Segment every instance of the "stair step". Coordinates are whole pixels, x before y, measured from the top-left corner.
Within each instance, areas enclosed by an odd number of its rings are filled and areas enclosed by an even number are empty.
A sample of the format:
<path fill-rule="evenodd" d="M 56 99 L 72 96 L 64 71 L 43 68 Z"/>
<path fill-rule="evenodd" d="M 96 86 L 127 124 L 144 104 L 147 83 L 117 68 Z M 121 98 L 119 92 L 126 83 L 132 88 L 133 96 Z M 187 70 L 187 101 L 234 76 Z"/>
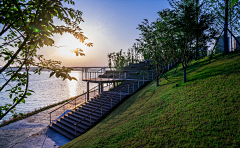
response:
<path fill-rule="evenodd" d="M 82 120 L 84 117 L 87 122 L 90 121 L 90 117 L 85 118 L 87 115 L 88 117 L 88 114 L 80 111 L 75 111 L 74 114 L 71 115 L 74 116 L 76 118 L 81 117 Z M 96 121 L 100 118 L 99 117 L 91 116 L 91 120 L 92 119 Z M 79 121 L 79 120 L 78 119 L 78 121 Z"/>
<path fill-rule="evenodd" d="M 101 110 L 101 108 L 98 108 L 94 106 L 89 105 L 85 105 L 81 107 L 84 108 L 82 109 L 88 108 L 92 110 L 92 111 L 96 109 L 99 110 Z M 103 108 L 102 109 L 103 112 L 107 112 L 110 111 Z"/>
<path fill-rule="evenodd" d="M 55 123 L 57 124 L 53 124 L 53 125 L 57 126 L 63 130 L 63 133 L 65 130 L 65 133 L 72 134 L 70 135 L 75 136 L 75 129 L 70 128 L 64 124 L 60 122 Z M 79 129 L 76 130 L 80 133 L 81 133 L 79 130 Z"/>
<path fill-rule="evenodd" d="M 94 100 L 90 102 L 97 105 L 101 105 L 105 102 L 101 102 L 98 100 Z M 103 106 L 110 107 L 111 106 L 111 102 L 108 102 L 103 105 Z M 114 107 L 117 103 L 112 102 L 112 104 Z"/>
<path fill-rule="evenodd" d="M 80 108 L 72 111 L 72 113 L 69 113 L 63 117 L 55 123 L 53 123 L 50 127 L 68 138 L 72 140 L 72 139 L 76 138 L 75 131 L 75 124 L 80 121 L 82 122 L 77 125 L 78 135 L 82 134 L 91 127 L 90 124 L 91 119 L 91 125 L 97 123 L 101 119 L 103 115 L 107 113 L 112 109 L 111 106 L 113 107 L 117 105 L 120 101 L 120 97 L 121 95 L 121 100 L 125 99 L 129 95 L 133 94 L 135 92 L 147 82 L 151 80 L 156 74 L 149 73 L 148 78 L 146 75 L 144 78 L 144 83 L 142 77 L 139 82 L 135 82 L 144 75 L 140 71 L 151 72 L 153 69 L 151 64 L 142 62 L 140 63 L 132 63 L 127 66 L 122 68 L 123 70 L 118 71 L 114 72 L 115 77 L 119 72 L 121 73 L 126 72 L 126 76 L 127 80 L 123 81 L 109 91 L 105 91 L 95 97 L 90 99 L 91 100 Z M 113 77 L 112 71 L 106 71 L 105 74 L 102 74 L 103 77 Z M 121 91 L 121 94 L 118 92 Z M 85 119 L 82 121 L 80 120 Z"/>
<path fill-rule="evenodd" d="M 84 129 L 88 128 L 90 121 L 90 119 L 89 118 L 85 118 L 83 121 L 81 121 L 83 118 L 76 120 L 77 118 L 73 115 L 66 117 L 63 118 L 65 119 L 73 124 L 75 124 L 79 122 L 80 121 L 82 122 L 78 125 L 80 126 Z M 95 123 L 97 120 L 91 118 L 91 122 Z"/>
<path fill-rule="evenodd" d="M 101 113 L 95 112 L 93 114 L 92 111 L 89 111 L 85 109 L 80 109 L 79 111 L 83 112 L 84 113 L 88 114 L 92 113 L 92 115 L 90 116 L 94 116 L 100 118 L 101 118 Z"/>
<path fill-rule="evenodd" d="M 61 128 L 57 126 L 54 124 L 51 126 L 50 127 L 50 128 L 60 133 L 69 139 L 72 140 L 76 138 L 76 136 L 71 134 L 67 132 Z"/>
<path fill-rule="evenodd" d="M 91 109 L 92 108 L 84 107 L 83 110 L 86 110 L 89 111 L 90 113 L 94 111 L 94 113 L 101 115 L 101 110 L 100 109 L 97 109 L 96 111 L 95 109 Z M 107 113 L 108 111 L 105 110 L 102 110 L 102 114 Z M 95 110 L 95 111 L 94 110 Z"/>
<path fill-rule="evenodd" d="M 108 101 L 107 100 L 103 98 L 99 98 L 101 97 L 98 98 L 93 101 L 99 101 L 97 102 L 106 103 L 104 102 L 107 101 L 106 104 L 107 103 L 111 104 L 111 99 L 109 100 Z M 119 100 L 114 100 L 113 98 L 112 103 L 115 104 L 119 103 Z"/>
<path fill-rule="evenodd" d="M 87 105 L 97 108 L 101 106 L 101 104 L 95 104 L 94 101 L 91 101 L 91 102 L 87 104 Z M 105 104 L 102 106 L 102 109 L 106 110 L 110 110 L 111 108 Z"/>
<path fill-rule="evenodd" d="M 61 123 L 68 127 L 70 127 L 67 129 L 71 128 L 71 129 L 75 130 L 75 125 L 73 125 L 77 123 L 76 122 L 74 123 L 71 122 L 70 119 L 64 118 L 65 119 L 61 119 L 60 122 Z M 78 124 L 77 129 L 79 132 L 83 133 L 87 128 L 84 127 Z"/>

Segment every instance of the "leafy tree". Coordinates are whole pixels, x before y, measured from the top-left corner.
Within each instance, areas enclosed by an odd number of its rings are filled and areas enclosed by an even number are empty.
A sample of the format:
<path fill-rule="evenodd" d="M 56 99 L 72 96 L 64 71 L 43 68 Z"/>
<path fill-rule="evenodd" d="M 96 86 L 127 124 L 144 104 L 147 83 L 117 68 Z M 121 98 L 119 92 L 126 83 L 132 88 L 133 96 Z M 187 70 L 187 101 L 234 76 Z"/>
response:
<path fill-rule="evenodd" d="M 230 37 L 231 48 L 232 46 L 232 38 L 233 36 L 236 40 L 236 35 L 239 35 L 239 28 L 240 24 L 239 20 L 240 16 L 240 6 L 238 1 L 232 0 L 212 0 L 209 2 L 211 5 L 211 11 L 215 16 L 216 17 L 215 26 L 220 30 L 224 30 L 224 51 L 220 51 L 226 53 L 228 53 L 229 52 L 228 47 L 229 47 L 228 42 L 228 38 L 226 37 Z M 230 34 L 230 35 L 228 34 L 229 32 Z M 238 40 L 237 43 L 239 43 Z M 215 48 L 214 50 L 216 50 Z"/>
<path fill-rule="evenodd" d="M 150 24 L 146 19 L 141 23 L 137 29 L 141 30 L 140 38 L 137 40 L 141 46 L 138 50 L 142 53 L 145 59 L 152 59 L 158 74 L 158 71 L 164 72 L 164 67 L 159 68 L 159 65 L 165 65 L 171 63 L 174 59 L 175 63 L 181 63 L 184 71 L 184 82 L 186 82 L 186 69 L 191 61 L 195 57 L 196 53 L 196 47 L 206 48 L 208 43 L 216 36 L 217 32 L 213 27 L 214 16 L 199 8 L 202 8 L 203 3 L 196 5 L 195 1 L 189 0 L 182 0 L 178 1 L 171 1 L 170 4 L 172 7 L 172 9 L 166 9 L 159 12 L 159 18 L 154 22 Z M 198 21 L 196 21 L 196 16 L 198 16 Z"/>
<path fill-rule="evenodd" d="M 174 7 L 177 9 L 174 9 L 176 16 L 176 18 L 174 18 L 174 25 L 176 29 L 175 29 L 178 34 L 176 37 L 176 45 L 178 45 L 177 50 L 179 51 L 178 54 L 180 56 L 182 67 L 184 71 L 184 75 L 183 80 L 185 84 L 186 80 L 186 69 L 191 60 L 193 59 L 196 51 L 196 37 L 198 37 L 198 46 L 201 47 L 207 47 L 207 43 L 211 42 L 211 40 L 215 37 L 218 32 L 218 31 L 213 28 L 214 21 L 214 17 L 212 14 L 208 13 L 202 9 L 200 9 L 201 5 L 195 5 L 195 2 L 190 0 L 183 0 Z M 197 23 L 194 16 L 198 15 L 198 21 Z"/>
<path fill-rule="evenodd" d="M 122 48 L 119 52 L 117 52 L 109 53 L 108 56 L 108 64 L 110 69 L 115 68 L 117 70 L 119 70 L 131 63 L 136 63 L 140 61 L 139 58 L 141 57 L 139 57 L 140 55 L 136 53 L 136 52 L 137 47 L 135 43 L 133 46 L 133 47 L 128 49 L 128 52 L 123 52 Z"/>
<path fill-rule="evenodd" d="M 81 11 L 62 6 L 64 2 L 69 4 L 74 5 L 73 0 L 4 0 L 0 2 L 0 42 L 0 59 L 4 64 L 0 71 L 1 77 L 5 82 L 0 86 L 0 91 L 6 90 L 4 89 L 8 84 L 10 87 L 9 91 L 9 97 L 14 100 L 12 104 L 5 104 L 4 106 L 0 106 L 0 120 L 11 111 L 16 116 L 15 108 L 20 102 L 25 103 L 25 99 L 34 91 L 28 89 L 29 75 L 29 70 L 32 65 L 38 68 L 33 72 L 40 74 L 43 69 L 51 70 L 50 77 L 54 75 L 63 79 L 76 80 L 76 78 L 70 76 L 71 69 L 66 67 L 61 67 L 61 61 L 47 60 L 41 55 L 37 55 L 37 51 L 44 46 L 55 46 L 52 37 L 56 34 L 70 33 L 81 42 L 90 47 L 93 44 L 86 42 L 87 37 L 83 35 L 82 29 L 79 26 L 80 22 L 83 22 Z M 84 54 L 81 49 L 71 50 L 77 55 L 83 56 Z M 53 21 L 57 19 L 65 25 L 56 25 Z M 14 71 L 13 66 L 18 69 Z"/>

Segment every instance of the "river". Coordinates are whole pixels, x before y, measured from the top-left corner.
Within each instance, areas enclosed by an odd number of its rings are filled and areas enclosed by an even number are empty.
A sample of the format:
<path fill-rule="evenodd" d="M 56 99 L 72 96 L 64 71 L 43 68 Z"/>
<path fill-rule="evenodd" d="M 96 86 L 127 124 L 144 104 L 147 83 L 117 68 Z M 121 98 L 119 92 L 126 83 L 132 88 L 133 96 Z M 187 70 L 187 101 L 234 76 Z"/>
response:
<path fill-rule="evenodd" d="M 29 89 L 33 90 L 36 93 L 31 93 L 33 94 L 24 100 L 26 100 L 25 104 L 21 103 L 16 107 L 16 111 L 19 113 L 24 113 L 35 110 L 48 105 L 62 101 L 81 94 L 85 91 L 86 91 L 86 82 L 82 81 L 82 76 L 81 78 L 82 72 L 80 71 L 71 71 L 70 75 L 77 78 L 79 80 L 77 81 L 73 80 L 71 81 L 67 80 L 63 81 L 63 80 L 54 76 L 53 75 L 50 79 L 49 76 L 50 72 L 46 71 L 41 71 L 41 75 L 35 74 L 32 73 L 34 72 L 30 72 L 29 83 Z M 7 103 L 11 103 L 12 105 L 12 99 L 9 98 L 9 94 L 4 91 L 10 88 L 10 86 L 8 86 L 8 87 L 1 91 L 0 94 L 0 106 L 1 106 Z M 13 115 L 10 113 L 2 119 L 9 119 Z M 1 87 L 2 85 L 5 81 L 6 80 L 0 79 L 0 83 Z M 91 88 L 97 85 L 96 84 L 90 83 L 90 88 Z M 1 119 L 0 122 L 1 124 Z"/>

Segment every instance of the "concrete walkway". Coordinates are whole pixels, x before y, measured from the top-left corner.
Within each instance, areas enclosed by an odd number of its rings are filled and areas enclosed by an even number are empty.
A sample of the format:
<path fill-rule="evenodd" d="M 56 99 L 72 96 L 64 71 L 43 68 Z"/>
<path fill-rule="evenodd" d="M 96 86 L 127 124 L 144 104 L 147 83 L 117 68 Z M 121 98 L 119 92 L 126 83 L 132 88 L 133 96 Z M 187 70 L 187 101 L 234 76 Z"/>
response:
<path fill-rule="evenodd" d="M 20 120 L 16 122 L 0 128 L 0 148 L 12 148 L 10 147 L 17 148 L 52 148 L 59 147 L 69 142 L 70 142 L 70 140 L 58 133 L 53 130 L 48 128 L 49 122 L 50 124 L 49 118 L 50 120 L 49 115 L 48 113 L 61 106 L 62 105 L 57 106 L 49 109 L 24 119 Z M 85 96 L 82 96 L 77 99 L 80 100 L 83 104 L 85 101 Z M 104 91 L 106 91 L 110 88 L 105 86 Z M 90 97 L 93 97 L 94 93 L 92 93 L 94 92 L 90 93 Z M 60 116 L 63 112 L 59 111 Z"/>

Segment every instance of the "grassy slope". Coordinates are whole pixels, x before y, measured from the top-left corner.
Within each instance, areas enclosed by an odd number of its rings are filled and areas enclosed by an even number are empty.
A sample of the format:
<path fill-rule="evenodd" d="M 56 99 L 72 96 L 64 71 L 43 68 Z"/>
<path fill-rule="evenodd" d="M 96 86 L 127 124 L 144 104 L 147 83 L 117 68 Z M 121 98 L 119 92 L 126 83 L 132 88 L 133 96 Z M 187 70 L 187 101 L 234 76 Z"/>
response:
<path fill-rule="evenodd" d="M 155 147 L 223 147 L 227 146 L 234 147 L 240 147 L 240 52 L 235 52 L 225 56 L 219 55 L 215 57 L 209 65 L 207 57 L 197 62 L 193 62 L 193 65 L 187 69 L 187 83 L 182 83 L 182 76 L 183 72 L 181 68 L 178 69 L 176 74 L 173 75 L 174 70 L 169 71 L 167 74 L 171 82 L 167 82 L 166 80 L 162 80 L 159 87 L 155 87 L 155 83 L 153 82 L 127 100 L 116 109 L 97 125 L 86 133 L 62 147 L 146 147 L 148 146 Z M 179 84 L 178 88 L 175 84 Z"/>

